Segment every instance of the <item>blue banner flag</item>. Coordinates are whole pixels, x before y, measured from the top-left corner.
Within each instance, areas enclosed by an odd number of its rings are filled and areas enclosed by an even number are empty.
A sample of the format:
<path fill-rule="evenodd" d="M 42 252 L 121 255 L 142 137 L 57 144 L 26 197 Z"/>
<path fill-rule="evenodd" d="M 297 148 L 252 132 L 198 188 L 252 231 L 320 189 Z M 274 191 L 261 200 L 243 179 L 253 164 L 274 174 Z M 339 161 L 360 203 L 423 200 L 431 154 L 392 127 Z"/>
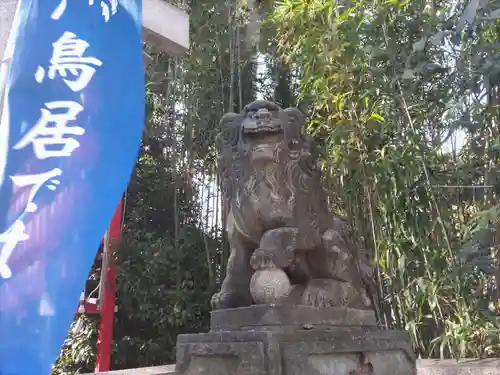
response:
<path fill-rule="evenodd" d="M 129 180 L 138 151 L 144 122 L 144 78 L 142 54 L 141 0 L 20 0 L 0 77 L 0 267 L 0 375 L 48 375 L 65 339 L 77 308 L 78 302 L 98 247 Z"/>

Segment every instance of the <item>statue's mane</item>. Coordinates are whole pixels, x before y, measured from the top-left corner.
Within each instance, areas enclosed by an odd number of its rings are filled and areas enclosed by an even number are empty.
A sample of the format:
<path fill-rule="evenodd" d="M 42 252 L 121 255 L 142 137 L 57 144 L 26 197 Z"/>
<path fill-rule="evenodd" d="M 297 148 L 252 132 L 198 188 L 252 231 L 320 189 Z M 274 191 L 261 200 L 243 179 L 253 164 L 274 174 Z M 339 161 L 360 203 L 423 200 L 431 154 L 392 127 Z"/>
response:
<path fill-rule="evenodd" d="M 305 132 L 306 119 L 296 107 L 278 111 L 283 127 L 283 139 L 275 145 L 275 161 L 283 166 L 284 178 L 284 188 L 288 190 L 287 195 L 298 191 L 310 194 L 316 184 L 320 189 L 320 170 L 317 164 L 318 156 L 312 140 Z M 232 200 L 236 197 L 237 191 L 246 182 L 253 172 L 249 164 L 249 155 L 250 149 L 245 140 L 242 128 L 242 124 L 245 117 L 245 113 L 238 114 L 234 113 L 228 113 L 222 118 L 220 124 L 221 131 L 217 136 L 217 146 L 219 153 L 218 161 L 224 204 L 224 212 L 227 216 Z"/>

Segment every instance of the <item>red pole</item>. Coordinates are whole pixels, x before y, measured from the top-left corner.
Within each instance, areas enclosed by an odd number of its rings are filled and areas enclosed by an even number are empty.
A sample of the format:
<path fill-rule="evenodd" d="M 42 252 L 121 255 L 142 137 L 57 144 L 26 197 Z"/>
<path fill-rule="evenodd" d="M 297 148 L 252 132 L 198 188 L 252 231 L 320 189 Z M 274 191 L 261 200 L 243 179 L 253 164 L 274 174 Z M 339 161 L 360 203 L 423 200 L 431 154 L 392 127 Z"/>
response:
<path fill-rule="evenodd" d="M 110 370 L 110 363 L 112 346 L 115 303 L 116 281 L 116 268 L 114 260 L 117 246 L 120 240 L 122 220 L 123 203 L 121 199 L 109 226 L 109 233 L 108 238 L 109 246 L 104 246 L 104 251 L 108 250 L 108 263 L 105 282 L 101 296 L 102 300 L 101 305 L 99 330 L 97 346 L 97 355 L 95 372 L 102 372 Z"/>

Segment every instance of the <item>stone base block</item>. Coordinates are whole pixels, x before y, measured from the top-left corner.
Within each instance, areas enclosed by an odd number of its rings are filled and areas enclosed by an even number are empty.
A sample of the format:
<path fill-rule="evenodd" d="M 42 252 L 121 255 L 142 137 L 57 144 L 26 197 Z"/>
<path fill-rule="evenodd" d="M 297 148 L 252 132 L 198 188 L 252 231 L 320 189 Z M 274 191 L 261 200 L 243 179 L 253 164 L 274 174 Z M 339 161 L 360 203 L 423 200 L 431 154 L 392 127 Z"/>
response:
<path fill-rule="evenodd" d="M 211 331 L 228 331 L 273 329 L 296 328 L 301 329 L 311 327 L 328 329 L 332 327 L 345 326 L 363 326 L 377 328 L 375 314 L 370 310 L 362 310 L 350 308 L 327 307 L 297 306 L 269 304 L 271 305 L 255 305 L 246 307 L 220 310 L 213 311 L 211 315 Z"/>
<path fill-rule="evenodd" d="M 352 320 L 353 314 L 349 325 L 336 325 L 336 321 L 350 320 L 344 315 L 325 320 L 322 312 L 317 311 L 312 316 L 299 309 L 286 311 L 280 308 L 260 306 L 241 309 L 239 314 L 234 310 L 214 313 L 212 323 L 212 331 L 208 333 L 179 335 L 177 346 L 177 375 L 369 375 L 416 375 L 415 361 L 408 333 L 399 331 L 383 331 L 372 325 L 356 325 Z M 236 327 L 236 318 L 238 314 L 243 321 L 240 327 Z M 283 326 L 275 325 L 278 321 L 287 321 Z M 306 323 L 308 314 L 312 324 Z M 225 322 L 221 319 L 224 315 L 229 319 Z M 323 324 L 316 326 L 314 322 Z"/>

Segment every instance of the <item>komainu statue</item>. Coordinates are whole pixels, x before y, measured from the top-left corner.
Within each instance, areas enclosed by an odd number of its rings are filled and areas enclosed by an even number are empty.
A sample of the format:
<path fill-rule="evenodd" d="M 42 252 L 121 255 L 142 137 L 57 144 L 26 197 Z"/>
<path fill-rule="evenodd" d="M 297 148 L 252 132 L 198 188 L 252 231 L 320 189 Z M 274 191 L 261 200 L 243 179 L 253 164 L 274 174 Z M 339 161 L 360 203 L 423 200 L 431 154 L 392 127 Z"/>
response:
<path fill-rule="evenodd" d="M 354 246 L 351 230 L 346 223 L 329 212 L 326 196 L 321 186 L 321 173 L 313 142 L 305 133 L 305 118 L 297 108 L 282 109 L 272 102 L 259 100 L 247 105 L 240 114 L 231 113 L 224 116 L 221 121 L 221 131 L 218 136 L 219 161 L 226 219 L 226 228 L 231 251 L 227 267 L 227 273 L 220 292 L 213 296 L 212 303 L 214 309 L 242 307 L 254 304 L 277 303 L 323 307 L 350 307 L 360 309 L 372 309 L 372 268 L 366 256 Z"/>

